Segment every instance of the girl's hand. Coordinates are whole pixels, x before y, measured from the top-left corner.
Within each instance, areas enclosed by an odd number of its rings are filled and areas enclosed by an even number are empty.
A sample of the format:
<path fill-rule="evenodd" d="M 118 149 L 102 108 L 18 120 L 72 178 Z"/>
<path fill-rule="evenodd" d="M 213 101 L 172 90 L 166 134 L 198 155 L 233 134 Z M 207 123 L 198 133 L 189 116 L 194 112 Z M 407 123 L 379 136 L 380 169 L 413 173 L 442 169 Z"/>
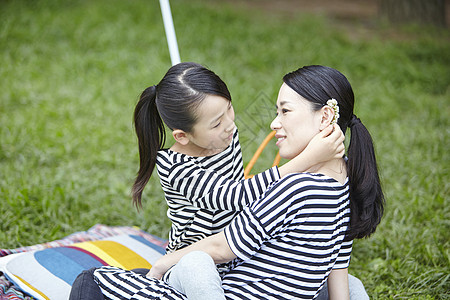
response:
<path fill-rule="evenodd" d="M 345 138 L 339 126 L 335 124 L 329 126 L 323 130 L 314 137 L 312 139 L 304 150 L 298 155 L 285 164 L 279 167 L 278 170 L 281 177 L 283 177 L 288 174 L 298 172 L 305 172 L 314 166 L 320 163 L 328 161 L 335 158 L 342 158 L 345 153 L 345 147 L 343 142 Z"/>
<path fill-rule="evenodd" d="M 329 126 L 316 135 L 309 143 L 303 152 L 311 153 L 309 155 L 315 163 L 321 163 L 333 159 L 337 158 L 341 158 L 345 155 L 345 150 L 344 141 L 345 137 L 339 125 L 335 124 Z"/>

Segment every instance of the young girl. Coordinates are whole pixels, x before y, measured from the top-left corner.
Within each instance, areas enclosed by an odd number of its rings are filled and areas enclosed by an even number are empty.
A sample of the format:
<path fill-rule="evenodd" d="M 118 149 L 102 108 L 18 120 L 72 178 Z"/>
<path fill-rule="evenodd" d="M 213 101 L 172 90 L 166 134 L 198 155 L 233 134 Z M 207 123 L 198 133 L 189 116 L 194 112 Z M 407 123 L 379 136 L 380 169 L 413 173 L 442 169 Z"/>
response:
<path fill-rule="evenodd" d="M 216 264 L 232 261 L 231 269 L 224 275 L 222 285 L 227 299 L 255 299 L 278 298 L 288 299 L 315 298 L 333 269 L 338 273 L 348 267 L 353 238 L 363 238 L 374 232 L 382 216 L 384 199 L 380 184 L 372 142 L 370 135 L 362 123 L 353 113 L 354 99 L 352 89 L 346 78 L 336 70 L 321 66 L 308 66 L 286 75 L 277 100 L 277 117 L 270 126 L 277 131 L 277 143 L 282 157 L 292 159 L 304 151 L 314 135 L 328 127 L 339 111 L 338 124 L 344 133 L 349 126 L 351 135 L 347 162 L 342 158 L 333 158 L 309 167 L 306 173 L 294 173 L 273 182 L 261 198 L 253 202 L 222 231 L 180 250 L 167 254 L 152 267 L 149 275 L 159 278 L 185 255 L 200 250 L 209 254 Z M 163 287 L 157 280 L 140 278 L 142 284 L 135 296 L 163 295 L 169 297 L 183 297 L 168 286 Z M 95 275 L 103 289 L 107 289 L 103 283 L 112 278 L 135 278 L 126 271 L 107 269 L 99 269 Z M 339 296 L 332 293 L 340 290 L 331 288 L 330 298 Z M 123 279 L 124 291 L 129 287 Z M 328 285 L 333 286 L 337 281 L 331 280 Z"/>

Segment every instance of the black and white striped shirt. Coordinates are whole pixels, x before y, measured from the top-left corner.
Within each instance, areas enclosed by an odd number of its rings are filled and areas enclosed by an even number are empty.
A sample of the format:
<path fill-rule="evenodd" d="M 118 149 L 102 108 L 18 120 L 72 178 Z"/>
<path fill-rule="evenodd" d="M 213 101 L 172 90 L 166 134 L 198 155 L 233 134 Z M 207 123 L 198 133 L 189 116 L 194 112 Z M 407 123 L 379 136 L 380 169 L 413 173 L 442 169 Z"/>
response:
<path fill-rule="evenodd" d="M 172 151 L 168 149 L 160 150 L 157 156 L 157 170 L 168 206 L 167 214 L 172 223 L 167 250 L 169 252 L 182 248 L 213 234 L 220 232 L 228 225 L 235 216 L 253 201 L 259 198 L 271 183 L 279 179 L 280 175 L 276 167 L 272 168 L 244 181 L 242 155 L 238 137 L 238 131 L 235 130 L 232 141 L 228 147 L 222 152 L 212 156 L 202 157 L 194 157 Z"/>
<path fill-rule="evenodd" d="M 352 243 L 343 241 L 350 219 L 348 181 L 343 185 L 332 178 L 318 174 L 300 173 L 286 176 L 272 185 L 261 199 L 254 202 L 233 220 L 225 230 L 225 234 L 230 247 L 237 257 L 233 267 L 223 278 L 223 286 L 227 299 L 313 299 L 325 282 L 331 269 L 348 268 Z"/>
<path fill-rule="evenodd" d="M 352 242 L 343 241 L 349 223 L 350 215 L 348 192 L 348 180 L 342 184 L 329 177 L 318 174 L 301 173 L 288 175 L 269 186 L 266 193 L 237 216 L 225 229 L 226 238 L 232 250 L 239 257 L 232 262 L 233 267 L 223 278 L 223 288 L 227 299 L 312 299 L 316 297 L 332 269 L 348 268 L 352 246 Z M 186 298 L 165 282 L 114 267 L 103 267 L 93 273 L 106 299 L 157 299 L 185 300 Z"/>

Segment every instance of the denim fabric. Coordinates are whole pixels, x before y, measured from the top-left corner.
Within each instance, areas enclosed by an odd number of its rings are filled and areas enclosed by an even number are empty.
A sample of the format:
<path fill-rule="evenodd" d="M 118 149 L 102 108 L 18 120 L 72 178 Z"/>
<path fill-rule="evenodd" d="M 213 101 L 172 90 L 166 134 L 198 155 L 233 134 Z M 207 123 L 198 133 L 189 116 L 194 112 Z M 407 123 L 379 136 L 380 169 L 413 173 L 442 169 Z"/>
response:
<path fill-rule="evenodd" d="M 103 295 L 99 287 L 95 281 L 94 282 L 93 273 L 96 268 L 90 268 L 92 269 L 86 270 L 79 274 L 72 285 L 71 294 L 70 292 L 69 300 L 104 300 Z"/>
<path fill-rule="evenodd" d="M 103 294 L 102 294 L 101 290 L 97 284 L 94 279 L 93 274 L 96 268 L 92 268 L 84 271 L 78 275 L 73 284 L 70 295 L 69 300 L 104 300 Z M 144 275 L 148 273 L 150 269 L 141 268 L 133 269 L 132 271 L 139 274 Z"/>

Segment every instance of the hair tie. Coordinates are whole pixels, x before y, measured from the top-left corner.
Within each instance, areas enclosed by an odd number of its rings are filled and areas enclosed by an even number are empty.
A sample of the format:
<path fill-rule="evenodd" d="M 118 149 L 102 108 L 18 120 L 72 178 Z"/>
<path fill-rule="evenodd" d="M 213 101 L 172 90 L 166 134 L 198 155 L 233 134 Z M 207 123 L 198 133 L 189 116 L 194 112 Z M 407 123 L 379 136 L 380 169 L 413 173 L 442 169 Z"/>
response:
<path fill-rule="evenodd" d="M 155 85 L 153 85 L 149 87 L 148 86 L 147 91 L 152 95 L 153 95 L 155 96 L 150 98 L 153 98 L 150 100 L 156 101 L 156 90 L 157 86 Z"/>
<path fill-rule="evenodd" d="M 360 119 L 355 115 L 353 113 L 351 120 L 349 122 L 348 127 L 352 128 L 354 125 L 359 124 L 361 123 Z"/>

